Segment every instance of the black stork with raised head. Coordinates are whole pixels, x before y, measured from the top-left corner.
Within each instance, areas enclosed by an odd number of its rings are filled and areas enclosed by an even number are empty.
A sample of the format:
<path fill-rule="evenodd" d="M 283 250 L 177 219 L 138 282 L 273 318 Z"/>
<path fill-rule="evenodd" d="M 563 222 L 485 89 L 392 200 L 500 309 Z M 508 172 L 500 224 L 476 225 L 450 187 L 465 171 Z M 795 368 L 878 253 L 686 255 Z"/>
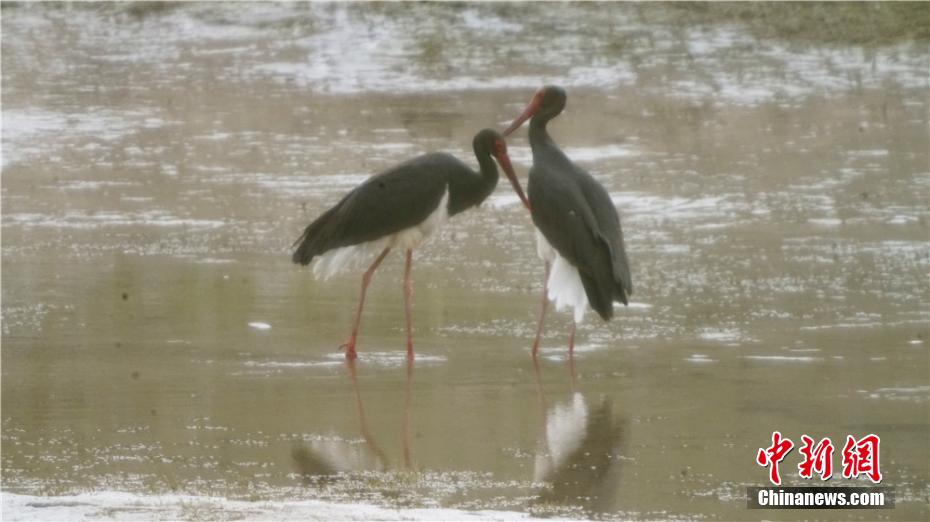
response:
<path fill-rule="evenodd" d="M 403 283 L 408 359 L 414 358 L 411 328 L 411 276 L 412 250 L 443 225 L 448 218 L 479 204 L 489 196 L 496 186 L 499 176 L 494 159 L 500 164 L 521 200 L 528 209 L 529 204 L 519 184 L 508 157 L 504 138 L 495 130 L 485 129 L 476 134 L 472 145 L 480 167 L 479 173 L 448 153 L 429 153 L 412 159 L 371 177 L 350 192 L 308 226 L 294 245 L 293 262 L 306 266 L 315 258 L 320 258 L 314 268 L 314 275 L 328 277 L 341 268 L 373 260 L 363 276 L 358 306 L 349 340 L 343 345 L 347 359 L 357 358 L 356 341 L 367 288 L 374 272 L 393 248 L 405 250 L 406 260 Z"/>
<path fill-rule="evenodd" d="M 612 318 L 614 301 L 627 305 L 633 288 L 619 217 L 607 191 L 590 174 L 573 163 L 559 148 L 547 131 L 547 123 L 562 112 L 566 103 L 566 92 L 558 86 L 545 86 L 537 91 L 525 109 L 502 134 L 507 137 L 530 118 L 529 137 L 534 163 L 530 170 L 527 191 L 532 209 L 531 216 L 536 229 L 537 252 L 545 262 L 545 282 L 536 336 L 533 346 L 533 356 L 537 354 L 548 301 L 554 301 L 558 310 L 571 306 L 574 310 L 573 324 L 569 342 L 569 352 L 573 353 L 576 324 L 582 320 L 585 309 L 589 305 L 606 321 Z"/>

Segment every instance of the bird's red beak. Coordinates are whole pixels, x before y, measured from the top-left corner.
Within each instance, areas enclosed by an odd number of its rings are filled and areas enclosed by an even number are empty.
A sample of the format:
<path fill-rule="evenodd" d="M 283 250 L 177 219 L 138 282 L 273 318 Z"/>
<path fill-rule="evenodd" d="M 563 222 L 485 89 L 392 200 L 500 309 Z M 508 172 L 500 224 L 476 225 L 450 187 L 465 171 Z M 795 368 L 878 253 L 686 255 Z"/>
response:
<path fill-rule="evenodd" d="M 532 212 L 530 204 L 523 190 L 515 173 L 506 150 L 503 140 L 499 140 L 499 142 L 495 148 L 495 158 L 502 168 L 518 196 L 528 211 Z"/>
<path fill-rule="evenodd" d="M 541 105 L 543 97 L 543 91 L 539 90 L 534 96 L 522 112 L 502 134 L 506 137 L 516 130 L 527 120 L 537 113 Z"/>

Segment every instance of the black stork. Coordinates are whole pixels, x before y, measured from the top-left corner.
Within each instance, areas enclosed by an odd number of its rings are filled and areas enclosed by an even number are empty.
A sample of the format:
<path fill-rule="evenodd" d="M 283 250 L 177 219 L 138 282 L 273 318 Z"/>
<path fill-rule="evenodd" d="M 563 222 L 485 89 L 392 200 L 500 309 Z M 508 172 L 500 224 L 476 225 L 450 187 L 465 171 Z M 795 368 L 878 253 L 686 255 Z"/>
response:
<path fill-rule="evenodd" d="M 533 356 L 537 354 L 548 301 L 554 301 L 558 310 L 570 306 L 574 309 L 573 325 L 569 341 L 569 353 L 573 353 L 576 324 L 581 321 L 588 303 L 606 322 L 613 317 L 613 303 L 617 301 L 626 305 L 633 290 L 619 217 L 607 191 L 590 174 L 573 163 L 560 149 L 550 136 L 546 127 L 549 121 L 561 113 L 566 103 L 566 92 L 558 86 L 545 86 L 537 91 L 525 109 L 502 134 L 507 137 L 530 118 L 529 137 L 534 163 L 530 170 L 527 191 L 532 209 L 531 216 L 536 229 L 537 252 L 545 262 L 545 281 L 536 336 L 533 346 Z"/>
<path fill-rule="evenodd" d="M 406 260 L 403 283 L 408 359 L 413 359 L 411 324 L 411 278 L 412 250 L 443 225 L 448 218 L 479 204 L 489 196 L 496 186 L 499 176 L 494 159 L 499 163 L 525 206 L 529 209 L 529 204 L 519 184 L 508 157 L 504 138 L 495 130 L 485 129 L 475 135 L 472 146 L 481 171 L 477 172 L 448 153 L 430 153 L 414 158 L 373 176 L 351 191 L 338 203 L 312 222 L 294 244 L 293 262 L 306 266 L 315 258 L 320 258 L 314 268 L 315 275 L 327 277 L 344 266 L 373 260 L 363 276 L 359 301 L 350 338 L 343 346 L 348 360 L 357 358 L 356 341 L 367 288 L 373 273 L 393 248 L 405 250 Z"/>

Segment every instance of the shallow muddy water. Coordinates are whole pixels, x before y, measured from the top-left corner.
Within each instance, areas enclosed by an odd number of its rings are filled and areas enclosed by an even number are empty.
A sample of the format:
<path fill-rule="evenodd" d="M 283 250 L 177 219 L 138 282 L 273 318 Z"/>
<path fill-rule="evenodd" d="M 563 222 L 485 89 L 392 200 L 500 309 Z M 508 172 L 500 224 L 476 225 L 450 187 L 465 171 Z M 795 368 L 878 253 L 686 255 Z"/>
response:
<path fill-rule="evenodd" d="M 659 7 L 561 5 L 408 5 L 188 5 L 137 13 L 111 5 L 72 8 L 3 5 L 2 219 L 2 491 L 45 496 L 92 492 L 157 496 L 188 495 L 274 503 L 313 500 L 404 508 L 439 508 L 624 519 L 794 519 L 798 512 L 746 510 L 746 486 L 765 485 L 769 473 L 754 461 L 776 429 L 799 443 L 802 434 L 832 438 L 839 454 L 846 436 L 880 435 L 883 485 L 896 488 L 894 511 L 817 511 L 803 516 L 826 519 L 926 519 L 930 492 L 930 281 L 927 45 L 907 42 L 870 47 L 761 40 L 733 23 L 674 26 Z M 415 366 L 405 366 L 400 256 L 392 253 L 373 280 L 362 324 L 357 365 L 347 366 L 338 347 L 346 340 L 358 292 L 358 272 L 316 282 L 309 269 L 290 264 L 289 247 L 309 221 L 370 174 L 424 151 L 446 150 L 475 165 L 470 138 L 483 127 L 503 128 L 543 82 L 568 88 L 568 109 L 549 126 L 556 141 L 609 189 L 623 220 L 637 293 L 608 325 L 590 312 L 579 329 L 575 359 L 565 357 L 570 316 L 551 313 L 538 366 L 530 356 L 542 276 L 529 219 L 505 181 L 482 207 L 458 217 L 413 256 Z M 524 130 L 510 139 L 510 154 L 524 184 L 531 158 Z M 797 477 L 797 449 L 780 466 L 787 485 L 821 484 Z M 137 501 L 98 512 L 105 517 L 138 514 Z M 827 485 L 870 485 L 835 475 Z M 36 506 L 3 516 L 40 516 Z M 185 512 L 183 517 L 224 516 L 219 512 Z"/>

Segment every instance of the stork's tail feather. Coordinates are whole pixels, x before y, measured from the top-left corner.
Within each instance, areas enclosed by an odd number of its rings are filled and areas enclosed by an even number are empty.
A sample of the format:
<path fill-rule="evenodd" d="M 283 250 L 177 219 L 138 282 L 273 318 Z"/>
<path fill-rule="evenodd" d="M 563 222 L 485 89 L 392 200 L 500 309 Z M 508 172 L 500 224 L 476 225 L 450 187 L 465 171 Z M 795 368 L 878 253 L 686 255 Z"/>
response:
<path fill-rule="evenodd" d="M 297 264 L 306 265 L 310 264 L 314 256 L 313 225 L 309 225 L 305 230 L 301 236 L 291 247 L 297 247 L 292 256 L 292 261 Z"/>
<path fill-rule="evenodd" d="M 627 289 L 622 282 L 617 282 L 614 291 L 614 299 L 620 302 L 625 305 L 629 305 L 629 296 L 632 292 L 627 291 Z"/>
<path fill-rule="evenodd" d="M 329 249 L 327 240 L 329 235 L 327 232 L 329 222 L 338 207 L 337 205 L 326 212 L 309 225 L 306 228 L 302 234 L 292 246 L 296 248 L 292 256 L 292 261 L 297 264 L 308 265 L 314 257 L 325 252 Z"/>
<path fill-rule="evenodd" d="M 612 289 L 606 285 L 598 284 L 596 279 L 586 274 L 579 271 L 590 306 L 596 311 L 603 320 L 608 321 L 613 317 L 613 306 Z"/>

